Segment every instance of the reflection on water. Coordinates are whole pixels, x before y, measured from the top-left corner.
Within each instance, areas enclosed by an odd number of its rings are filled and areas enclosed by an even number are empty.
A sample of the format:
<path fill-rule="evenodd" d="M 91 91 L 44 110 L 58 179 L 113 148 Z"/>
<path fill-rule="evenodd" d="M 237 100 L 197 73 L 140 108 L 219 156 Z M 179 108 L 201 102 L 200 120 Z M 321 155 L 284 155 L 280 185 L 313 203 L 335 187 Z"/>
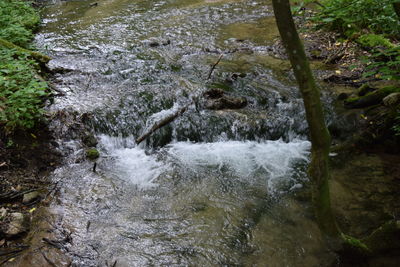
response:
<path fill-rule="evenodd" d="M 68 163 L 56 170 L 53 176 L 62 185 L 58 202 L 53 204 L 52 209 L 64 227 L 71 230 L 73 240 L 69 252 L 76 266 L 103 266 L 117 260 L 117 266 L 307 266 L 327 265 L 335 258 L 324 246 L 308 203 L 296 201 L 293 196 L 307 181 L 306 168 L 310 144 L 303 139 L 306 132 L 302 103 L 286 63 L 270 56 L 267 49 L 277 35 L 268 1 L 190 0 L 186 1 L 172 0 L 99 0 L 97 5 L 90 5 L 93 1 L 56 1 L 43 10 L 44 24 L 36 39 L 38 46 L 53 57 L 50 67 L 58 73 L 55 77 L 57 87 L 67 95 L 57 99 L 49 111 L 74 110 L 90 114 L 88 123 L 99 137 L 101 154 L 96 173 L 91 172 L 92 163 L 78 160 L 82 153 L 78 140 L 61 139 L 62 147 L 72 149 Z M 202 93 L 209 88 L 219 88 L 232 95 L 245 96 L 249 102 L 245 109 L 212 111 L 204 109 L 201 104 Z M 191 101 L 197 102 L 172 123 L 158 131 L 141 146 L 136 146 L 133 141 L 149 124 L 148 120 Z M 206 80 L 210 67 L 221 54 L 225 55 L 210 80 Z"/>

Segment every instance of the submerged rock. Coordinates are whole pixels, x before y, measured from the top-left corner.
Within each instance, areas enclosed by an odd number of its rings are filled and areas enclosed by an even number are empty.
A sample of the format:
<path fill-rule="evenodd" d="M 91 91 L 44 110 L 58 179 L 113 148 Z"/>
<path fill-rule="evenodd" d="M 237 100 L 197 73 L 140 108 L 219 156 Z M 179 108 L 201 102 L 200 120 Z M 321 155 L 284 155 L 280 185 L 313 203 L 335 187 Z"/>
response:
<path fill-rule="evenodd" d="M 205 92 L 204 95 L 206 99 L 205 106 L 206 109 L 216 110 L 227 109 L 237 109 L 244 108 L 247 104 L 247 99 L 244 97 L 238 97 L 225 95 L 224 91 L 220 89 L 212 89 Z"/>

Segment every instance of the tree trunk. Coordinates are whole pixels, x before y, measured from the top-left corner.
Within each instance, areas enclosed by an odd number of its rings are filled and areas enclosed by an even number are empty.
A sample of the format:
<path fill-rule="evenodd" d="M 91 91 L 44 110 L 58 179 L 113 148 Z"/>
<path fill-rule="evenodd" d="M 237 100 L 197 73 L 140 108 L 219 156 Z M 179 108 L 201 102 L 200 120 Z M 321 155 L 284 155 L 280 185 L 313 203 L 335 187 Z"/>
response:
<path fill-rule="evenodd" d="M 320 92 L 315 82 L 307 59 L 305 53 L 303 45 L 298 35 L 292 16 L 290 8 L 289 0 L 272 0 L 276 21 L 282 40 L 287 52 L 297 81 L 303 98 L 312 145 L 311 161 L 309 171 L 312 187 L 312 200 L 315 210 L 317 221 L 322 232 L 328 236 L 334 238 L 340 238 L 341 233 L 337 225 L 331 209 L 329 186 L 328 182 L 330 177 L 328 162 L 330 143 L 331 139 L 325 123 L 322 105 L 320 99 Z"/>

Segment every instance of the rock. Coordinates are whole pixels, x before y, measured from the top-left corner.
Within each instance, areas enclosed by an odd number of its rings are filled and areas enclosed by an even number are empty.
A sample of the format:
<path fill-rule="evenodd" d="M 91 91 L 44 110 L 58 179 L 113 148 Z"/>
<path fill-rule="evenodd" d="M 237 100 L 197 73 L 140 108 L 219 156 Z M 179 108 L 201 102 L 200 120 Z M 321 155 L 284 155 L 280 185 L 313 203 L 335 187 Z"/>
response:
<path fill-rule="evenodd" d="M 351 98 L 345 100 L 344 103 L 345 108 L 363 108 L 368 107 L 374 105 L 380 104 L 385 97 L 391 94 L 396 93 L 400 93 L 400 88 L 393 86 L 388 86 L 372 92 L 367 94 L 367 95 L 361 97 Z"/>
<path fill-rule="evenodd" d="M 340 93 L 337 98 L 337 100 L 344 100 L 348 98 L 349 97 L 347 93 Z"/>
<path fill-rule="evenodd" d="M 208 100 L 205 103 L 205 108 L 208 109 L 214 110 L 229 109 L 239 109 L 245 107 L 247 104 L 247 100 L 245 97 L 241 97 L 227 96 L 223 90 L 219 89 L 211 89 L 207 91 L 202 95 Z"/>
<path fill-rule="evenodd" d="M 23 195 L 23 201 L 21 201 L 25 204 L 31 203 L 32 202 L 40 197 L 40 195 L 38 191 L 32 191 L 34 192 L 27 193 Z"/>
<path fill-rule="evenodd" d="M 221 98 L 224 94 L 224 91 L 221 89 L 219 89 L 215 88 L 217 89 L 212 89 L 208 90 L 203 94 L 206 98 L 213 99 Z"/>
<path fill-rule="evenodd" d="M 100 154 L 98 150 L 94 148 L 90 148 L 92 149 L 88 149 L 86 152 L 86 157 L 91 160 L 97 160 L 95 159 L 99 158 Z"/>
<path fill-rule="evenodd" d="M 160 43 L 155 41 L 153 41 L 149 43 L 149 46 L 152 47 L 156 47 L 160 46 Z"/>
<path fill-rule="evenodd" d="M 165 46 L 172 44 L 171 43 L 171 41 L 169 40 L 167 40 L 163 42 L 162 45 Z"/>
<path fill-rule="evenodd" d="M 396 104 L 400 104 L 400 93 L 398 92 L 396 93 L 392 93 L 385 97 L 383 100 L 384 105 L 388 107 L 398 105 Z"/>
<path fill-rule="evenodd" d="M 359 87 L 358 92 L 358 96 L 363 96 L 376 90 L 377 89 L 372 87 L 368 84 L 363 84 L 363 85 Z"/>
<path fill-rule="evenodd" d="M 216 110 L 227 109 L 239 109 L 245 107 L 247 104 L 247 99 L 243 97 L 234 97 L 224 96 L 220 98 L 208 100 L 205 107 L 208 109 Z"/>
<path fill-rule="evenodd" d="M 98 142 L 96 138 L 93 134 L 87 134 L 89 135 L 85 135 L 82 139 L 82 141 L 86 146 L 91 147 L 96 147 L 98 143 Z"/>
<path fill-rule="evenodd" d="M 4 232 L 6 235 L 10 237 L 18 235 L 23 233 L 27 231 L 29 227 L 29 221 L 30 223 L 29 217 L 23 214 L 18 212 L 13 212 L 15 213 L 11 213 L 8 217 L 9 221 L 7 228 Z"/>

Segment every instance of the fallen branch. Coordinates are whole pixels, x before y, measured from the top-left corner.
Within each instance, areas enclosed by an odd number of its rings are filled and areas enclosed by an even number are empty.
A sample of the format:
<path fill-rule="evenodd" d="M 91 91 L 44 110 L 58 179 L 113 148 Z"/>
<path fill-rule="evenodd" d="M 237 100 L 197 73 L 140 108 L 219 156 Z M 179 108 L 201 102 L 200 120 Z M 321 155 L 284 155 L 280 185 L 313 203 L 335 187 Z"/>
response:
<path fill-rule="evenodd" d="M 192 102 L 190 102 L 190 103 L 178 109 L 174 112 L 170 114 L 167 115 L 159 121 L 155 122 L 152 126 L 147 129 L 144 134 L 143 134 L 138 138 L 136 139 L 136 143 L 139 144 L 153 133 L 158 129 L 163 127 L 171 122 L 180 115 L 184 113 Z"/>
<path fill-rule="evenodd" d="M 221 54 L 218 59 L 212 66 L 209 73 L 207 80 L 209 80 L 211 77 L 214 70 L 221 60 L 223 56 L 223 54 Z"/>
<path fill-rule="evenodd" d="M 194 99 L 197 99 L 197 97 L 193 97 L 191 102 L 171 113 L 166 115 L 161 119 L 155 122 L 152 126 L 148 127 L 147 128 L 143 134 L 135 140 L 137 145 L 138 144 L 139 144 L 147 138 L 153 133 L 157 130 L 163 127 L 173 121 L 179 116 L 184 113 L 191 104 L 194 103 L 196 104 Z M 212 66 L 208 75 L 208 80 L 210 79 L 214 70 L 221 60 L 223 56 L 223 54 L 221 54 L 218 59 Z M 153 117 L 161 113 L 157 113 L 152 115 Z M 197 105 L 196 108 L 197 110 Z"/>
<path fill-rule="evenodd" d="M 36 60 L 41 63 L 48 63 L 51 59 L 49 56 L 42 54 L 38 52 L 29 50 L 21 47 L 10 42 L 1 38 L 0 39 L 0 46 L 2 46 L 9 49 L 15 49 L 20 52 L 29 54 L 30 56 Z"/>

